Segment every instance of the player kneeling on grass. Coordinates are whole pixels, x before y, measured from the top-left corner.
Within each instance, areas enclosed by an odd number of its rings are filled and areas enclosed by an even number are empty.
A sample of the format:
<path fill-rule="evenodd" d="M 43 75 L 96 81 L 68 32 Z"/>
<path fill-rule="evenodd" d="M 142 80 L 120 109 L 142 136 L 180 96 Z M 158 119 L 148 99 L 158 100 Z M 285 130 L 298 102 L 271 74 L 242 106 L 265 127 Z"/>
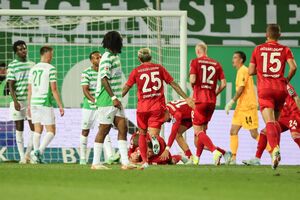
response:
<path fill-rule="evenodd" d="M 292 85 L 288 84 L 287 86 L 288 92 L 289 95 L 287 97 L 279 118 L 278 120 L 281 130 L 281 134 L 289 129 L 292 137 L 294 141 L 299 147 L 300 149 L 300 100 Z M 246 165 L 260 165 L 260 160 L 264 150 L 266 148 L 267 142 L 266 132 L 266 128 L 262 130 L 260 138 L 257 147 L 256 155 L 255 158 L 249 160 L 245 160 L 242 162 Z M 278 138 L 279 138 L 280 141 L 280 135 Z M 278 144 L 280 143 L 278 140 Z"/>
<path fill-rule="evenodd" d="M 100 157 L 104 147 L 103 143 L 113 124 L 118 130 L 118 146 L 121 158 L 122 169 L 132 169 L 137 168 L 136 166 L 131 164 L 128 159 L 127 138 L 127 122 L 126 122 L 124 109 L 121 102 L 122 82 L 122 72 L 120 58 L 118 54 L 120 53 L 123 45 L 121 35 L 115 31 L 111 31 L 106 33 L 103 39 L 102 44 L 106 51 L 103 55 L 101 59 L 99 69 L 97 81 L 96 102 L 96 106 L 98 107 L 99 123 L 99 127 L 98 132 L 95 139 L 94 146 L 94 153 L 93 162 L 91 168 L 97 170 L 105 169 L 109 169 L 100 161 Z"/>
<path fill-rule="evenodd" d="M 147 146 L 147 153 L 148 163 L 150 164 L 159 165 L 172 164 L 176 164 L 180 161 L 185 162 L 188 160 L 180 155 L 172 155 L 168 152 L 169 155 L 163 159 L 162 160 L 161 155 L 165 152 L 166 144 L 163 138 L 159 136 L 156 137 L 158 144 L 153 144 L 150 136 L 147 132 L 146 138 Z M 140 134 L 138 133 L 134 133 L 131 138 L 130 143 L 130 147 L 128 153 L 129 158 L 132 163 L 136 163 L 137 164 L 142 162 L 142 160 L 139 146 L 138 146 Z M 153 146 L 155 145 L 159 145 L 160 149 L 158 153 L 154 153 L 154 149 L 157 149 Z"/>
<path fill-rule="evenodd" d="M 64 115 L 64 111 L 57 87 L 57 82 L 56 68 L 50 64 L 53 56 L 53 51 L 52 47 L 48 46 L 43 46 L 40 50 L 41 62 L 35 65 L 30 71 L 29 75 L 28 94 L 29 110 L 32 118 L 32 122 L 34 125 L 34 132 L 33 141 L 34 151 L 32 151 L 31 156 L 33 163 L 42 163 L 42 156 L 46 148 L 54 137 L 56 131 L 55 124 L 55 117 L 54 113 L 52 100 L 53 96 L 59 108 L 60 114 L 62 116 Z M 40 139 L 44 125 L 47 132 L 43 139 L 43 140 L 40 146 Z"/>
<path fill-rule="evenodd" d="M 201 156 L 204 147 L 207 147 L 209 151 L 213 152 L 214 165 L 220 165 L 220 160 L 223 154 L 225 156 L 225 152 L 223 149 L 216 147 L 206 133 L 208 122 L 210 121 L 215 109 L 216 103 L 216 99 L 217 95 L 221 93 L 226 86 L 226 81 L 223 70 L 220 64 L 215 60 L 211 58 L 207 57 L 207 46 L 203 43 L 197 44 L 195 49 L 196 51 L 197 58 L 192 60 L 190 66 L 190 82 L 193 88 L 193 96 L 195 100 L 195 108 L 193 111 L 192 116 L 194 131 L 198 141 L 197 148 L 197 155 Z M 225 163 L 228 164 L 231 159 L 231 152 L 228 152 L 228 156 L 224 157 L 225 159 Z M 217 89 L 218 81 L 222 82 Z"/>
<path fill-rule="evenodd" d="M 98 116 L 97 108 L 95 104 L 95 96 L 97 84 L 97 80 L 99 64 L 101 59 L 101 55 L 99 51 L 91 52 L 89 57 L 92 64 L 93 65 L 83 71 L 81 77 L 81 84 L 83 91 L 84 95 L 82 113 L 82 133 L 80 137 L 80 164 L 83 165 L 87 164 L 88 158 L 86 157 L 88 136 L 91 129 L 94 125 Z M 113 151 L 109 135 L 106 135 L 104 142 L 104 150 L 108 159 L 106 163 L 111 164 L 119 159 L 119 154 L 114 154 Z"/>
<path fill-rule="evenodd" d="M 151 62 L 151 50 L 147 48 L 141 48 L 138 52 L 138 58 L 141 64 L 141 65 L 135 68 L 130 74 L 128 80 L 123 89 L 122 96 L 125 96 L 130 89 L 135 83 L 137 84 L 138 92 L 137 119 L 137 124 L 139 128 L 140 135 L 139 140 L 139 145 L 143 161 L 142 168 L 148 167 L 148 165 L 146 135 L 147 131 L 151 135 L 152 143 L 157 143 L 155 137 L 158 136 L 161 128 L 161 126 L 164 122 L 164 113 L 166 105 L 165 100 L 163 83 L 165 82 L 170 85 L 179 95 L 185 99 L 190 106 L 193 106 L 194 103 L 192 99 L 187 96 L 169 73 L 162 65 L 156 64 Z M 157 154 L 159 151 L 159 149 L 154 149 L 154 153 Z"/>

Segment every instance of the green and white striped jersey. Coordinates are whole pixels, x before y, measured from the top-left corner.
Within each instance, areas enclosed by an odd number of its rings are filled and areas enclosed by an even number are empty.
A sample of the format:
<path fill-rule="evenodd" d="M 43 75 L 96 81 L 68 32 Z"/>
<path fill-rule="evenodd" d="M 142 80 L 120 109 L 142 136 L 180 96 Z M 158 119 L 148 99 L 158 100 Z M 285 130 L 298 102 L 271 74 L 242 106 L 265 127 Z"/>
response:
<path fill-rule="evenodd" d="M 97 87 L 97 80 L 98 72 L 93 69 L 93 67 L 90 67 L 86 69 L 82 72 L 81 79 L 81 85 L 88 85 L 89 87 L 89 91 L 91 95 L 91 96 L 95 97 L 95 95 Z M 95 110 L 96 108 L 96 107 L 95 103 L 91 102 L 88 98 L 84 96 L 83 103 L 83 108 L 86 109 L 90 109 Z"/>
<path fill-rule="evenodd" d="M 119 56 L 108 51 L 106 51 L 102 56 L 100 63 L 97 82 L 96 103 L 97 107 L 102 107 L 113 106 L 111 98 L 105 89 L 101 84 L 101 79 L 105 77 L 107 77 L 108 81 L 115 96 L 119 99 L 121 99 L 122 91 L 122 75 L 121 64 Z"/>
<path fill-rule="evenodd" d="M 8 71 L 7 78 L 8 82 L 10 80 L 15 81 L 15 88 L 16 96 L 18 101 L 25 101 L 27 100 L 28 90 L 28 77 L 30 69 L 34 66 L 35 63 L 31 61 L 28 61 L 22 62 L 17 59 L 14 59 L 8 66 Z"/>
<path fill-rule="evenodd" d="M 29 84 L 31 84 L 32 95 L 31 96 L 31 105 L 51 107 L 53 105 L 52 102 L 53 97 L 50 85 L 51 82 L 55 82 L 57 81 L 56 68 L 50 64 L 41 62 L 32 67 L 32 68 L 29 73 Z"/>

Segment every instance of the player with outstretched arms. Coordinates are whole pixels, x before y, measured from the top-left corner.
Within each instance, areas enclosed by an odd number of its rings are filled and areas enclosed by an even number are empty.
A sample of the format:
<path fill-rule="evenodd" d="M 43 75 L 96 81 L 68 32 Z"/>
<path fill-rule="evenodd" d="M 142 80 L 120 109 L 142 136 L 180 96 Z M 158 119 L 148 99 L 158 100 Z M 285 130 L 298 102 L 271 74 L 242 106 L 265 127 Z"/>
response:
<path fill-rule="evenodd" d="M 31 152 L 31 158 L 33 163 L 42 163 L 42 156 L 46 148 L 50 143 L 53 139 L 56 133 L 55 118 L 52 99 L 54 98 L 59 108 L 60 115 L 63 116 L 64 115 L 64 111 L 57 86 L 57 71 L 55 67 L 50 64 L 53 56 L 53 48 L 49 46 L 43 46 L 40 50 L 40 54 L 41 58 L 40 62 L 33 67 L 30 71 L 28 81 L 28 98 L 29 106 L 28 108 L 30 112 L 34 126 L 34 132 L 33 141 L 34 151 Z M 44 126 L 46 130 L 46 133 L 40 145 L 40 139 Z"/>
<path fill-rule="evenodd" d="M 166 107 L 164 92 L 164 88 L 163 84 L 164 82 L 170 85 L 179 95 L 185 99 L 190 106 L 193 106 L 193 100 L 184 93 L 180 87 L 174 80 L 167 70 L 161 65 L 157 64 L 151 62 L 151 50 L 147 48 L 141 48 L 138 52 L 138 58 L 141 64 L 132 71 L 129 76 L 128 80 L 123 89 L 122 96 L 125 96 L 130 89 L 134 84 L 137 84 L 138 92 L 137 119 L 137 123 L 139 130 L 140 135 L 139 140 L 139 146 L 143 162 L 142 164 L 142 168 L 148 167 L 147 149 L 146 136 L 147 130 L 149 133 L 152 139 L 153 137 L 152 143 L 156 142 L 155 141 L 155 136 L 159 135 L 160 130 L 161 126 L 164 122 L 164 114 Z"/>
<path fill-rule="evenodd" d="M 98 116 L 97 108 L 95 104 L 95 96 L 97 84 L 97 79 L 99 66 L 101 58 L 101 55 L 99 51 L 94 51 L 90 53 L 89 58 L 91 62 L 92 66 L 89 67 L 82 72 L 81 77 L 81 84 L 84 96 L 83 102 L 82 113 L 82 121 L 81 125 L 82 129 L 82 132 L 80 136 L 80 164 L 83 165 L 87 164 L 88 159 L 86 154 L 87 152 L 87 147 L 88 137 L 90 130 L 94 125 Z M 107 163 L 112 164 L 117 158 L 115 159 L 109 135 L 107 135 L 104 141 L 104 150 L 106 154 L 107 159 Z"/>
<path fill-rule="evenodd" d="M 28 60 L 27 55 L 27 46 L 25 42 L 21 40 L 17 40 L 13 45 L 13 50 L 16 56 L 16 57 L 8 66 L 8 71 L 7 78 L 9 85 L 10 94 L 12 98 L 12 102 L 10 104 L 10 118 L 15 122 L 16 128 L 16 141 L 18 150 L 20 157 L 20 163 L 23 164 L 30 162 L 30 153 L 32 149 L 32 141 L 34 130 L 34 128 L 30 118 L 29 119 L 27 110 L 28 104 L 27 100 L 28 88 L 28 77 L 30 69 L 34 66 L 35 63 Z M 28 119 L 30 130 L 31 128 L 29 140 L 25 154 L 24 151 L 24 141 L 23 137 L 24 125 L 24 120 Z"/>
<path fill-rule="evenodd" d="M 127 131 L 128 129 L 124 109 L 121 102 L 122 96 L 122 74 L 121 63 L 119 55 L 123 46 L 122 37 L 117 31 L 111 31 L 106 33 L 103 39 L 102 44 L 106 50 L 101 59 L 99 69 L 97 81 L 96 101 L 96 105 L 98 109 L 99 128 L 94 143 L 94 155 L 91 169 L 99 170 L 104 169 L 109 169 L 99 160 L 104 147 L 103 143 L 113 124 L 118 130 L 118 146 L 121 158 L 122 169 L 126 170 L 136 168 L 136 166 L 131 164 L 128 159 L 127 136 Z"/>
<path fill-rule="evenodd" d="M 196 155 L 200 157 L 205 146 L 213 155 L 214 165 L 220 165 L 220 160 L 224 154 L 225 163 L 228 164 L 231 159 L 231 152 L 227 152 L 220 148 L 216 147 L 206 133 L 207 126 L 214 112 L 216 104 L 216 97 L 223 91 L 226 86 L 226 81 L 223 70 L 220 64 L 215 60 L 207 56 L 207 45 L 203 43 L 197 44 L 195 49 L 197 57 L 191 61 L 190 66 L 190 82 L 192 86 L 193 90 L 193 97 L 195 100 L 195 109 L 193 110 L 192 117 L 195 136 L 197 139 L 197 151 Z M 222 82 L 217 89 L 218 81 Z"/>
<path fill-rule="evenodd" d="M 276 169 L 281 159 L 279 145 L 280 126 L 278 122 L 278 118 L 287 96 L 287 84 L 295 74 L 297 67 L 291 50 L 286 46 L 279 44 L 278 41 L 280 37 L 280 26 L 276 24 L 268 24 L 266 31 L 266 35 L 267 39 L 266 43 L 256 46 L 252 54 L 252 55 L 249 67 L 249 75 L 253 75 L 257 74 L 257 82 L 258 98 L 261 112 L 266 125 L 266 135 L 260 135 L 260 140 L 265 140 L 269 142 L 272 154 L 272 168 Z M 287 77 L 285 78 L 284 76 L 286 61 L 289 65 L 290 69 Z"/>

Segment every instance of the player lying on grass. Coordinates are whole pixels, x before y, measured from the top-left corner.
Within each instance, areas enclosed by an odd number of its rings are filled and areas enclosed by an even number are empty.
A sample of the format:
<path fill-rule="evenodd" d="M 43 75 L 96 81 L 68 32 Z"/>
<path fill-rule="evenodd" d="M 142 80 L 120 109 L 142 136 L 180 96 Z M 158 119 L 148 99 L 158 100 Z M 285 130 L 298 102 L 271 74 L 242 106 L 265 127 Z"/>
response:
<path fill-rule="evenodd" d="M 126 122 L 124 109 L 121 102 L 122 98 L 122 74 L 121 63 L 119 55 L 123 46 L 122 36 L 117 31 L 111 31 L 106 33 L 103 39 L 102 44 L 106 50 L 101 59 L 99 69 L 97 81 L 96 100 L 96 105 L 98 109 L 99 115 L 98 114 L 99 127 L 94 144 L 94 151 L 93 162 L 91 168 L 96 170 L 100 169 L 108 169 L 100 160 L 103 149 L 105 138 L 109 133 L 113 123 L 118 130 L 118 146 L 121 158 L 122 169 L 126 170 L 136 168 L 136 166 L 131 164 L 128 159 L 127 138 L 127 132 L 128 128 Z"/>
<path fill-rule="evenodd" d="M 215 60 L 207 56 L 207 45 L 203 43 L 197 44 L 195 49 L 197 57 L 191 61 L 190 66 L 190 82 L 193 89 L 193 97 L 195 100 L 195 108 L 192 113 L 192 120 L 194 129 L 195 137 L 197 137 L 197 152 L 196 154 L 200 157 L 204 148 L 207 147 L 213 154 L 214 165 L 219 165 L 222 154 L 227 156 L 224 156 L 226 165 L 231 159 L 232 154 L 229 152 L 226 154 L 224 150 L 216 147 L 206 133 L 208 122 L 210 121 L 215 109 L 216 103 L 216 97 L 223 91 L 226 86 L 226 81 L 223 70 L 220 64 Z M 218 81 L 222 82 L 217 89 Z"/>
<path fill-rule="evenodd" d="M 232 61 L 233 67 L 236 68 L 237 72 L 235 84 L 236 86 L 236 93 L 232 99 L 225 105 L 225 110 L 228 115 L 230 110 L 236 101 L 236 106 L 232 120 L 232 123 L 230 131 L 230 145 L 231 151 L 233 155 L 230 164 L 236 164 L 236 158 L 238 147 L 238 136 L 239 130 L 243 127 L 244 129 L 248 129 L 253 139 L 257 140 L 259 139 L 258 130 L 257 132 L 258 124 L 258 120 L 257 101 L 255 91 L 253 78 L 248 74 L 248 68 L 244 64 L 246 60 L 246 56 L 244 52 L 240 51 L 236 51 L 233 56 Z"/>
<path fill-rule="evenodd" d="M 57 87 L 57 72 L 55 67 L 50 64 L 53 56 L 53 51 L 52 47 L 48 46 L 43 46 L 40 50 L 41 61 L 37 64 L 30 70 L 28 81 L 28 103 L 29 101 L 28 109 L 29 109 L 34 127 L 33 145 L 34 149 L 31 153 L 31 158 L 33 163 L 42 163 L 42 156 L 46 148 L 53 139 L 55 135 L 56 131 L 55 124 L 55 117 L 52 100 L 53 96 L 59 108 L 60 114 L 62 116 L 64 115 L 64 111 Z M 42 143 L 40 145 L 40 139 L 44 126 L 46 130 L 46 134 L 43 139 Z"/>
<path fill-rule="evenodd" d="M 280 112 L 283 107 L 287 95 L 287 82 L 289 82 L 295 74 L 297 67 L 291 49 L 278 43 L 281 34 L 280 31 L 280 26 L 276 24 L 268 24 L 266 32 L 267 42 L 263 44 L 256 46 L 252 54 L 252 55 L 249 67 L 249 75 L 253 75 L 257 74 L 257 82 L 258 98 L 261 111 L 264 120 L 266 124 L 266 134 L 267 140 L 270 145 L 272 153 L 272 168 L 276 169 L 281 159 L 279 145 L 280 127 L 278 120 Z M 286 62 L 289 64 L 290 69 L 287 78 L 284 77 Z"/>
<path fill-rule="evenodd" d="M 168 140 L 168 144 L 165 150 L 161 156 L 162 160 L 168 158 L 169 154 L 169 151 L 175 139 L 175 137 L 178 144 L 184 152 L 188 159 L 189 159 L 187 163 L 185 164 L 199 164 L 199 160 L 200 156 L 199 152 L 195 154 L 197 155 L 196 156 L 192 156 L 191 152 L 188 146 L 188 145 L 183 137 L 183 133 L 187 131 L 191 126 L 192 128 L 192 108 L 188 106 L 186 102 L 183 100 L 176 100 L 178 101 L 174 101 L 167 103 L 167 109 L 165 113 L 165 122 L 170 122 L 171 120 L 173 124 L 172 127 L 171 132 Z M 216 147 L 222 154 L 224 157 L 226 164 L 228 161 L 226 160 L 230 159 L 231 154 L 230 152 L 226 152 L 220 148 Z M 195 134 L 194 142 L 196 149 L 198 145 L 198 136 L 197 138 Z M 207 149 L 206 147 L 203 148 Z"/>
<path fill-rule="evenodd" d="M 29 118 L 27 109 L 28 105 L 27 99 L 28 89 L 28 78 L 29 72 L 32 67 L 35 63 L 27 59 L 27 46 L 24 41 L 18 40 L 13 45 L 13 50 L 16 56 L 16 57 L 8 66 L 8 71 L 7 78 L 9 86 L 10 94 L 12 98 L 12 102 L 10 104 L 10 108 L 9 110 L 10 114 L 10 118 L 15 122 L 16 130 L 16 138 L 17 148 L 19 153 L 20 159 L 20 164 L 24 164 L 30 162 L 30 153 L 32 149 L 32 140 L 34 132 L 34 128 L 30 118 Z M 29 124 L 30 130 L 30 135 L 29 140 L 25 154 L 24 151 L 24 140 L 23 136 L 24 126 L 24 122 L 27 118 Z"/>
<path fill-rule="evenodd" d="M 169 156 L 163 159 L 161 157 L 162 153 L 165 151 L 166 145 L 166 144 L 163 138 L 159 136 L 156 137 L 158 142 L 158 144 L 153 144 L 151 138 L 152 137 L 148 134 L 146 135 L 147 147 L 147 151 L 148 163 L 151 164 L 163 165 L 166 164 L 176 164 L 180 161 L 185 162 L 189 161 L 188 160 L 180 155 L 172 155 L 168 152 Z M 128 153 L 129 158 L 132 163 L 137 163 L 137 164 L 142 162 L 142 159 L 139 146 L 138 146 L 140 134 L 138 133 L 134 133 L 131 138 L 130 143 L 130 147 Z M 152 145 L 158 145 L 160 146 L 160 150 L 157 154 L 153 152 L 154 146 Z"/>
<path fill-rule="evenodd" d="M 81 84 L 84 96 L 83 102 L 82 115 L 82 121 L 81 125 L 82 129 L 82 132 L 80 136 L 80 164 L 83 165 L 87 164 L 88 158 L 86 157 L 88 137 L 91 128 L 93 128 L 95 123 L 98 116 L 97 108 L 95 104 L 95 96 L 97 84 L 97 80 L 99 65 L 101 59 L 101 55 L 99 51 L 94 51 L 90 53 L 89 58 L 91 62 L 92 66 L 89 67 L 82 72 L 81 79 Z M 106 135 L 104 142 L 104 151 L 106 155 L 107 159 L 107 163 L 110 164 L 119 159 L 118 153 L 114 155 L 109 135 Z"/>
<path fill-rule="evenodd" d="M 293 87 L 289 84 L 287 85 L 288 89 L 288 95 L 285 101 L 285 103 L 278 120 L 281 130 L 281 134 L 289 129 L 291 134 L 291 136 L 295 142 L 299 147 L 300 149 L 300 100 Z M 259 140 L 258 144 L 255 158 L 248 160 L 244 160 L 243 163 L 247 165 L 260 165 L 260 160 L 264 150 L 267 144 L 266 132 L 266 128 L 262 130 L 261 135 L 262 135 Z M 278 145 L 280 142 L 280 137 L 278 137 L 279 141 L 278 140 Z"/>
<path fill-rule="evenodd" d="M 161 65 L 157 64 L 151 62 L 151 50 L 147 48 L 141 48 L 138 52 L 138 59 L 141 64 L 132 71 L 129 76 L 128 80 L 123 89 L 122 96 L 124 97 L 128 92 L 133 85 L 137 83 L 138 92 L 137 115 L 137 124 L 139 128 L 140 137 L 139 138 L 139 144 L 141 155 L 143 161 L 142 168 L 148 167 L 147 148 L 146 135 L 147 131 L 151 135 L 152 143 L 157 143 L 155 136 L 158 136 L 161 128 L 161 126 L 164 122 L 164 114 L 166 105 L 165 101 L 164 90 L 164 82 L 170 85 L 179 95 L 185 99 L 190 106 L 193 106 L 193 100 L 185 94 L 178 84 L 174 80 L 167 70 Z M 154 149 L 156 154 L 160 149 Z"/>

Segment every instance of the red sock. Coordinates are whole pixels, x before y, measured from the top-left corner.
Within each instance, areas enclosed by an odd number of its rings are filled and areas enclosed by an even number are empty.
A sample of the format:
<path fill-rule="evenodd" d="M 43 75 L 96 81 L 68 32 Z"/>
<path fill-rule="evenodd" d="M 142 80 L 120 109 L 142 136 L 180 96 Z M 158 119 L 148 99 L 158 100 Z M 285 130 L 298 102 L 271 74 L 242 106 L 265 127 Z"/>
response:
<path fill-rule="evenodd" d="M 217 147 L 215 148 L 222 153 L 223 156 L 226 152 L 226 151 L 219 147 Z"/>
<path fill-rule="evenodd" d="M 259 138 L 258 144 L 257 145 L 256 158 L 259 158 L 260 159 L 267 145 L 267 139 L 266 135 L 261 132 Z"/>
<path fill-rule="evenodd" d="M 148 162 L 147 151 L 147 146 L 146 135 L 144 134 L 140 134 L 138 144 L 139 142 L 139 146 L 141 155 L 143 162 Z"/>
<path fill-rule="evenodd" d="M 189 149 L 185 151 L 185 155 L 189 158 L 193 155 L 192 154 L 190 150 L 191 149 Z"/>
<path fill-rule="evenodd" d="M 279 135 L 277 126 L 275 122 L 268 122 L 266 125 L 266 132 L 267 140 L 269 143 L 271 147 L 272 151 L 273 151 L 273 150 L 277 145 L 278 147 L 278 135 Z"/>
<path fill-rule="evenodd" d="M 295 138 L 294 140 L 295 142 L 299 147 L 300 149 L 300 138 Z"/>
<path fill-rule="evenodd" d="M 199 133 L 198 140 L 198 144 L 199 142 L 205 146 L 212 152 L 215 150 L 216 150 L 216 148 L 209 137 L 208 138 L 207 134 L 203 131 Z"/>
<path fill-rule="evenodd" d="M 196 153 L 196 156 L 199 157 L 201 156 L 204 148 L 204 145 L 203 144 L 199 144 L 200 142 L 199 141 L 199 137 L 198 140 Z"/>
<path fill-rule="evenodd" d="M 278 133 L 277 138 L 278 144 L 280 147 L 280 142 L 282 130 L 280 125 L 278 121 L 275 122 L 275 123 L 277 131 L 277 135 Z"/>

